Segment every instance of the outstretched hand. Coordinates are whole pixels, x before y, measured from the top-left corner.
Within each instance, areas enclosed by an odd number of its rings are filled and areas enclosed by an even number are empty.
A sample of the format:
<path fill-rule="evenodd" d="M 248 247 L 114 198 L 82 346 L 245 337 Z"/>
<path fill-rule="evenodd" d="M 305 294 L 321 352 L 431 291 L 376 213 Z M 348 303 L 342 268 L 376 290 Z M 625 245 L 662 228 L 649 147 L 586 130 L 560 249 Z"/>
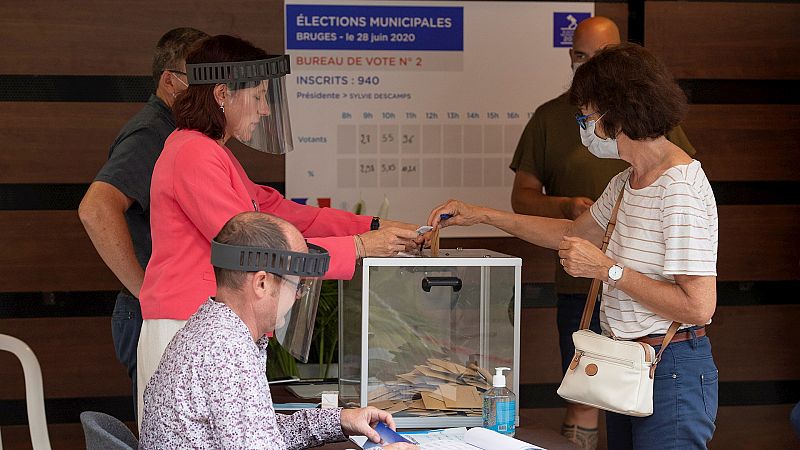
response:
<path fill-rule="evenodd" d="M 457 200 L 450 200 L 436 207 L 430 214 L 427 223 L 435 228 L 442 227 L 442 228 L 455 225 L 468 226 L 483 222 L 483 218 L 480 213 L 480 206 L 471 205 Z M 442 215 L 450 216 L 442 220 Z"/>

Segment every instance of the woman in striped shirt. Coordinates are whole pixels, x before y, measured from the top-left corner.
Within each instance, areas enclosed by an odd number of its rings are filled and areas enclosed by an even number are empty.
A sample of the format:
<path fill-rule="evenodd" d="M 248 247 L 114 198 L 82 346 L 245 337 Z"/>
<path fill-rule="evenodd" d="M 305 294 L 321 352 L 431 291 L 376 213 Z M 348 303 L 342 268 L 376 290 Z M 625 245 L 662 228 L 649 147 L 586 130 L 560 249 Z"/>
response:
<path fill-rule="evenodd" d="M 654 415 L 642 418 L 606 413 L 609 449 L 640 448 L 705 448 L 713 435 L 718 401 L 718 375 L 704 327 L 710 322 L 716 306 L 716 267 L 718 236 L 717 208 L 712 189 L 699 163 L 665 138 L 666 132 L 681 123 L 687 109 L 686 98 L 664 65 L 642 46 L 625 43 L 602 50 L 577 70 L 569 92 L 571 101 L 581 109 L 576 116 L 583 143 L 598 158 L 622 158 L 632 166 L 614 177 L 596 203 L 575 221 L 514 214 L 452 200 L 433 210 L 428 223 L 434 226 L 469 225 L 485 222 L 533 244 L 558 250 L 562 266 L 574 277 L 598 278 L 604 281 L 600 320 L 604 333 L 620 339 L 648 342 L 659 350 L 660 342 L 673 320 L 682 324 L 656 370 L 654 388 Z M 617 197 L 624 190 L 615 229 L 605 254 L 599 249 Z M 450 219 L 441 220 L 442 214 L 450 214 Z"/>

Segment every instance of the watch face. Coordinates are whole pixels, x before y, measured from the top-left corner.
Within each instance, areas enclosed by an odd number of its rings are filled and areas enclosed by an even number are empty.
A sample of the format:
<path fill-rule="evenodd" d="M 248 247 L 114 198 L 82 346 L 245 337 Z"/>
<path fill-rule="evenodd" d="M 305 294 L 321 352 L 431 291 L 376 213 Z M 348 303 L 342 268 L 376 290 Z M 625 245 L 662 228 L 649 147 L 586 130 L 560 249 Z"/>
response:
<path fill-rule="evenodd" d="M 608 274 L 609 278 L 615 281 L 618 281 L 622 276 L 623 272 L 623 268 L 617 265 L 613 265 L 609 270 Z"/>

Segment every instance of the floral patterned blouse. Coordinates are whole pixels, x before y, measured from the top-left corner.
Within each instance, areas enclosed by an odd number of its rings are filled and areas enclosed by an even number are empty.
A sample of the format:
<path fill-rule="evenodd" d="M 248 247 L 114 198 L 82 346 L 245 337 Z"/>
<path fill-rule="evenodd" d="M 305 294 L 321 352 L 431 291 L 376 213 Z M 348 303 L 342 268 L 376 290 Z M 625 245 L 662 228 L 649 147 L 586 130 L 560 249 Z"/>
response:
<path fill-rule="evenodd" d="M 248 328 L 228 306 L 209 298 L 170 342 L 155 373 L 147 385 L 144 395 L 144 410 L 140 439 L 140 449 L 261 449 L 278 450 L 307 448 L 327 442 L 345 440 L 340 423 L 341 409 L 308 409 L 289 415 L 276 414 L 265 374 L 268 341 L 266 336 L 254 342 Z"/>

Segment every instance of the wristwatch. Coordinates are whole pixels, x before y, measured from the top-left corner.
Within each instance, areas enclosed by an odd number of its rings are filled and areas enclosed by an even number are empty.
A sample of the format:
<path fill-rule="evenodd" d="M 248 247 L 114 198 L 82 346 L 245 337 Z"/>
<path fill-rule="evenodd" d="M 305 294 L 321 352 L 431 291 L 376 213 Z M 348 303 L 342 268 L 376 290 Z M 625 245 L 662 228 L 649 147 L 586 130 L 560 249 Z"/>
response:
<path fill-rule="evenodd" d="M 617 263 L 609 268 L 608 272 L 609 286 L 615 287 L 617 282 L 623 277 L 624 267 L 621 263 Z"/>
<path fill-rule="evenodd" d="M 374 216 L 371 221 L 370 228 L 371 231 L 378 230 L 380 226 L 380 219 L 378 216 Z"/>

